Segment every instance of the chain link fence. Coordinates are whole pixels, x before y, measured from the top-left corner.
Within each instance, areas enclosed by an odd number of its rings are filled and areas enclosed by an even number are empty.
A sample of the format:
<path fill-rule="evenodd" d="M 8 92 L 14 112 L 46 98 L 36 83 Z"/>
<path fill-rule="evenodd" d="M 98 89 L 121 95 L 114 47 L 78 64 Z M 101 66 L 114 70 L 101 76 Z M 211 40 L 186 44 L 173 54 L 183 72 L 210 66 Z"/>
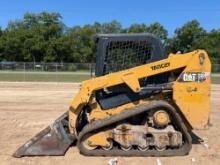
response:
<path fill-rule="evenodd" d="M 94 64 L 90 63 L 42 63 L 24 62 L 0 62 L 0 70 L 3 71 L 33 71 L 50 72 L 72 72 L 81 70 L 82 71 L 90 71 Z"/>
<path fill-rule="evenodd" d="M 41 81 L 62 82 L 79 82 L 83 80 L 88 79 L 92 76 L 94 75 L 94 64 L 90 63 L 44 63 L 24 62 L 0 62 L 0 81 Z"/>
<path fill-rule="evenodd" d="M 44 63 L 24 62 L 0 62 L 0 81 L 29 81 L 56 82 L 80 82 L 84 80 L 88 79 L 94 76 L 94 72 L 95 64 L 93 63 Z M 213 63 L 212 66 L 212 82 L 215 83 L 220 83 L 220 63 Z M 220 61 L 220 60 L 214 60 L 216 61 Z"/>

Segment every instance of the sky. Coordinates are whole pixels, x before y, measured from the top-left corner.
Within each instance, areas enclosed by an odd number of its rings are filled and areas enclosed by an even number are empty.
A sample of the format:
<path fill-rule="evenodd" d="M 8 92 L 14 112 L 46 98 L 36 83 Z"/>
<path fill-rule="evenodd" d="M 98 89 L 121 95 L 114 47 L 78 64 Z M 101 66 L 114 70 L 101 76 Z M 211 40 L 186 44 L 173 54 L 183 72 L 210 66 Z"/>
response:
<path fill-rule="evenodd" d="M 0 5 L 0 27 L 5 28 L 9 21 L 17 20 L 18 19 L 22 19 L 24 13 L 29 12 L 38 13 L 43 11 L 52 12 L 58 12 L 62 15 L 64 24 L 70 27 L 77 25 L 93 24 L 96 21 L 103 23 L 104 22 L 109 22 L 112 20 L 116 20 L 120 22 L 124 28 L 134 23 L 143 23 L 150 24 L 155 22 L 159 22 L 167 29 L 170 36 L 174 35 L 174 31 L 177 27 L 181 27 L 185 23 L 193 19 L 197 19 L 206 30 L 216 29 L 220 29 L 220 4 L 219 0 L 1 0 Z"/>

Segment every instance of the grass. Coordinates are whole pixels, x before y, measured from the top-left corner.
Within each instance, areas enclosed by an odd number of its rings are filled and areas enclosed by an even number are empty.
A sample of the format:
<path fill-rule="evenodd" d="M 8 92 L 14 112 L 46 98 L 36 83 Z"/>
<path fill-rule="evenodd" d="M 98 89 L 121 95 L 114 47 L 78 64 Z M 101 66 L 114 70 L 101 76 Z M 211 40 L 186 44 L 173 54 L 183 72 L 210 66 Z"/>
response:
<path fill-rule="evenodd" d="M 10 71 L 2 71 L 4 72 L 0 72 L 0 81 L 18 81 L 37 82 L 80 82 L 82 81 L 90 78 L 90 73 L 88 72 L 49 72 L 20 72 L 14 71 L 16 72 Z"/>
<path fill-rule="evenodd" d="M 0 74 L 0 81 L 18 81 L 37 82 L 80 82 L 87 79 L 90 79 L 90 72 L 81 71 L 73 72 L 35 72 L 9 71 L 1 71 Z M 220 84 L 220 74 L 212 74 L 212 83 L 215 84 Z"/>
<path fill-rule="evenodd" d="M 220 84 L 220 74 L 212 74 L 211 79 L 212 77 L 212 84 Z"/>

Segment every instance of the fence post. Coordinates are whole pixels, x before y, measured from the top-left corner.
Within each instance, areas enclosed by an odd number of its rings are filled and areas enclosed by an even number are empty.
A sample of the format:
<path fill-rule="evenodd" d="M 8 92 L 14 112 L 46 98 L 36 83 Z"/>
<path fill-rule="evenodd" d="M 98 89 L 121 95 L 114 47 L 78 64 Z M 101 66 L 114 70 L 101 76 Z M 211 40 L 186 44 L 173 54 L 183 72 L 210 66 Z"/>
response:
<path fill-rule="evenodd" d="M 57 62 L 55 66 L 56 66 L 56 81 L 58 84 L 58 79 L 57 70 Z"/>
<path fill-rule="evenodd" d="M 93 77 L 93 66 L 91 62 L 90 65 L 90 77 Z"/>
<path fill-rule="evenodd" d="M 23 81 L 26 81 L 26 70 L 25 61 L 23 64 L 23 73 L 24 71 L 23 77 Z"/>

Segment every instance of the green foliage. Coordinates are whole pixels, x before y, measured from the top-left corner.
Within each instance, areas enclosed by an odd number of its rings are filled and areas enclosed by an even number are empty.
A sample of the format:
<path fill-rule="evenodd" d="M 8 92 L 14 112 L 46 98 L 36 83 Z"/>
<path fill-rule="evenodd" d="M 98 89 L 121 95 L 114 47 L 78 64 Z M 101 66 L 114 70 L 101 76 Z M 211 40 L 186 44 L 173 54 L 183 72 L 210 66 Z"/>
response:
<path fill-rule="evenodd" d="M 167 39 L 168 33 L 167 31 L 160 23 L 156 22 L 157 23 L 150 24 L 147 28 L 146 32 L 154 34 L 159 38 L 164 41 L 165 40 Z"/>
<path fill-rule="evenodd" d="M 75 64 L 72 64 L 68 65 L 68 71 L 77 71 L 77 66 Z"/>
<path fill-rule="evenodd" d="M 1 50 L 1 60 L 5 59 L 9 61 L 34 61 L 38 62 L 43 61 L 58 61 L 59 57 L 56 51 L 56 45 L 55 45 L 62 35 L 63 35 L 64 27 L 63 23 L 61 22 L 61 18 L 60 14 L 56 13 L 46 13 L 45 12 L 38 14 L 33 14 L 29 13 L 25 14 L 23 19 L 12 22 L 9 22 L 8 26 L 5 30 L 3 35 L 1 36 L 0 41 L 2 49 Z"/>
<path fill-rule="evenodd" d="M 171 39 L 167 40 L 167 46 L 171 52 L 178 52 L 176 51 L 187 52 L 192 50 L 195 48 L 195 44 L 199 42 L 200 40 L 206 36 L 206 32 L 200 25 L 198 21 L 194 20 L 188 22 L 181 27 L 182 28 L 177 28 L 175 31 L 175 36 Z"/>
<path fill-rule="evenodd" d="M 0 26 L 0 38 L 2 36 L 3 32 Z"/>
<path fill-rule="evenodd" d="M 213 63 L 219 64 L 220 62 L 220 57 L 219 59 L 220 55 L 220 30 L 213 30 L 209 33 L 207 33 L 207 35 L 202 38 L 201 37 L 199 41 L 195 43 L 193 47 L 196 49 L 204 49 L 211 55 L 211 59 Z"/>
<path fill-rule="evenodd" d="M 114 20 L 110 22 L 103 23 L 95 22 L 96 23 L 82 26 L 75 26 L 71 28 L 67 28 L 62 21 L 62 16 L 58 13 L 51 13 L 43 12 L 38 14 L 26 13 L 22 19 L 9 22 L 7 28 L 3 30 L 0 27 L 0 61 L 19 61 L 52 62 L 67 62 L 86 63 L 95 62 L 94 60 L 95 50 L 94 35 L 98 33 L 152 33 L 162 40 L 166 47 L 167 53 L 180 51 L 183 52 L 187 52 L 196 49 L 203 49 L 207 50 L 211 58 L 214 63 L 220 63 L 219 59 L 220 49 L 220 30 L 213 29 L 212 31 L 208 32 L 203 29 L 197 20 L 193 20 L 176 29 L 173 37 L 169 38 L 167 30 L 158 22 L 148 25 L 143 23 L 141 24 L 132 24 L 127 28 L 123 28 L 121 24 L 118 21 Z M 74 67 L 69 69 L 74 70 Z"/>
<path fill-rule="evenodd" d="M 111 21 L 113 22 L 107 23 L 103 23 L 101 26 L 101 31 L 99 32 L 104 33 L 120 33 L 122 28 L 121 24 L 115 20 Z"/>
<path fill-rule="evenodd" d="M 168 33 L 166 29 L 159 23 L 155 22 L 157 23 L 150 24 L 148 27 L 147 25 L 142 23 L 143 24 L 133 24 L 127 29 L 122 32 L 133 33 L 151 33 L 155 35 L 162 40 L 163 40 L 167 39 Z"/>
<path fill-rule="evenodd" d="M 183 52 L 188 52 L 197 49 L 205 49 L 208 53 L 211 58 L 212 63 L 216 64 L 220 64 L 220 30 L 212 30 L 209 32 L 205 31 L 200 25 L 198 21 L 194 20 L 188 22 L 181 27 L 182 28 L 177 28 L 175 31 L 175 36 L 172 38 L 167 39 L 166 43 L 167 53 L 180 51 Z"/>
<path fill-rule="evenodd" d="M 143 24 L 133 24 L 127 29 L 126 30 L 127 33 L 142 33 L 146 32 L 146 25 L 142 23 Z"/>

